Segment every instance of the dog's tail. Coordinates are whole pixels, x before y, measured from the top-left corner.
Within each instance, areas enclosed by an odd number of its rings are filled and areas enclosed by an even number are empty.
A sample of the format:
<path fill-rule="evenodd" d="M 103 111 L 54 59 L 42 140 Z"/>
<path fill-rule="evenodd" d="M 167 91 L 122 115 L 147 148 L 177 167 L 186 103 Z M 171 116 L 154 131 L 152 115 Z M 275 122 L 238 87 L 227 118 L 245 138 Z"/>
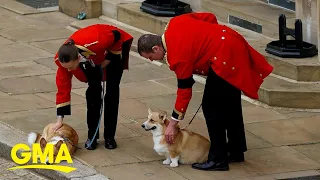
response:
<path fill-rule="evenodd" d="M 31 132 L 28 134 L 28 143 L 31 147 L 33 145 L 31 144 L 38 142 L 41 137 L 41 135 L 39 133 Z"/>

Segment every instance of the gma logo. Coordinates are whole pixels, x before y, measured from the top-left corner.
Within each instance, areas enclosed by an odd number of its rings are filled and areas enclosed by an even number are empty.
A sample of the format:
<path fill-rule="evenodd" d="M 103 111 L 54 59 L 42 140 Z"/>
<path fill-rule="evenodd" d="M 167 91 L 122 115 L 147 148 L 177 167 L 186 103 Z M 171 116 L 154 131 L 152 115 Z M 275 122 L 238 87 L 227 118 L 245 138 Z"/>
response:
<path fill-rule="evenodd" d="M 66 173 L 69 173 L 75 170 L 77 169 L 72 167 L 67 166 L 55 165 L 53 164 L 57 164 L 64 160 L 65 160 L 70 164 L 74 163 L 73 162 L 71 156 L 67 147 L 66 144 L 62 143 L 54 161 L 54 148 L 53 144 L 46 144 L 45 148 L 43 152 L 39 143 L 36 143 L 32 144 L 32 151 L 31 153 L 30 148 L 28 145 L 24 144 L 18 144 L 13 147 L 11 151 L 11 157 L 12 159 L 15 163 L 21 165 L 9 168 L 8 170 L 25 169 L 47 169 L 59 171 Z M 20 159 L 17 155 L 19 149 L 22 149 L 21 155 Z M 32 157 L 32 164 L 30 165 L 24 165 L 29 162 Z M 39 164 L 39 160 L 40 158 L 40 162 Z"/>

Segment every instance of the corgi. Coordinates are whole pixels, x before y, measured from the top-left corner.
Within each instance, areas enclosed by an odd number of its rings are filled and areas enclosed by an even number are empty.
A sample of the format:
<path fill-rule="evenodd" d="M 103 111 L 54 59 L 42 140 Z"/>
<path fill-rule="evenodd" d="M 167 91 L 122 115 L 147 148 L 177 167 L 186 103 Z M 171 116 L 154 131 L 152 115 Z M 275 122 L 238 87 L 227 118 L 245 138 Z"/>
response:
<path fill-rule="evenodd" d="M 155 112 L 148 108 L 148 119 L 141 126 L 147 131 L 151 131 L 152 135 L 153 135 L 154 149 L 159 155 L 167 157 L 163 162 L 163 164 L 168 165 L 170 164 L 171 167 L 178 167 L 179 164 L 184 164 L 201 163 L 207 161 L 210 145 L 211 144 L 209 140 L 203 136 L 197 133 L 187 130 L 183 130 L 178 127 L 177 126 L 178 132 L 175 138 L 174 144 L 170 145 L 166 142 L 165 137 L 165 130 L 169 123 L 166 112 Z"/>
<path fill-rule="evenodd" d="M 55 125 L 55 123 L 49 123 L 44 129 L 41 136 L 39 133 L 34 132 L 30 132 L 28 135 L 28 143 L 32 148 L 32 144 L 37 143 L 39 143 L 43 153 L 47 143 L 49 144 L 53 144 L 54 145 L 54 149 L 53 151 L 54 155 L 54 159 L 55 159 L 59 151 L 61 144 L 65 143 L 71 156 L 74 154 L 77 148 L 79 137 L 77 133 L 71 126 L 67 124 L 63 124 L 55 133 L 53 129 Z M 48 164 L 48 157 L 46 160 L 46 164 Z"/>

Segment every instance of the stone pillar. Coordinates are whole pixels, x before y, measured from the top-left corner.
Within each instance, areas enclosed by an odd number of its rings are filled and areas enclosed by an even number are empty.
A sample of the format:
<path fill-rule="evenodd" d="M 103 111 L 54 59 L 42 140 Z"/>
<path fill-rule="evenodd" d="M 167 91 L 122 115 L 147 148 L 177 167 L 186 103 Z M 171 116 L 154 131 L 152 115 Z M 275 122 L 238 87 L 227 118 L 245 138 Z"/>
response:
<path fill-rule="evenodd" d="M 319 20 L 320 14 L 319 16 L 320 11 L 319 10 L 320 4 L 320 0 L 297 0 L 295 1 L 296 5 L 296 19 L 301 19 L 303 27 L 303 40 L 306 42 L 311 43 L 317 46 L 318 50 L 320 44 L 319 39 L 320 41 L 319 34 Z"/>

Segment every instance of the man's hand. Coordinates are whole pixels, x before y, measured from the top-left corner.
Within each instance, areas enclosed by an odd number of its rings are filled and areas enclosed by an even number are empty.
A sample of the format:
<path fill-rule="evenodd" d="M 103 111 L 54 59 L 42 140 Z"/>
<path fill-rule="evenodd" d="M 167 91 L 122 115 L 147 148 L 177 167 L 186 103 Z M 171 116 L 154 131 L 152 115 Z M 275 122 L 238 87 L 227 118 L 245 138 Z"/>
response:
<path fill-rule="evenodd" d="M 176 135 L 178 131 L 177 132 L 177 127 L 176 127 L 178 123 L 178 121 L 172 120 L 170 120 L 170 122 L 167 128 L 166 127 L 165 136 L 166 142 L 171 145 L 172 144 L 174 144 L 174 140 Z"/>
<path fill-rule="evenodd" d="M 57 121 L 55 125 L 54 127 L 53 125 L 53 131 L 57 131 L 62 125 L 63 121 L 63 117 L 59 116 L 57 119 Z"/>
<path fill-rule="evenodd" d="M 101 64 L 101 67 L 104 68 L 112 61 L 108 60 L 105 59 Z"/>

